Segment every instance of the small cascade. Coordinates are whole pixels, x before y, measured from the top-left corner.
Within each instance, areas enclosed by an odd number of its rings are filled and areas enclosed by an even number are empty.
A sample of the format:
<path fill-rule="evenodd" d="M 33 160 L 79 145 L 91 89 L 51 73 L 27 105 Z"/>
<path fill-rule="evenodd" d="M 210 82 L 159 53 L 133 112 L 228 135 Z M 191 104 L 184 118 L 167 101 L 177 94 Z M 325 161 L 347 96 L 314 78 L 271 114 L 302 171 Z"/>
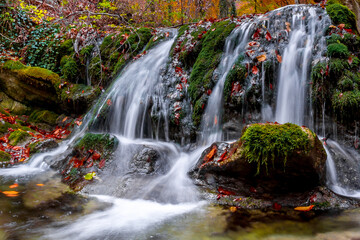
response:
<path fill-rule="evenodd" d="M 222 124 L 223 94 L 225 81 L 228 74 L 237 59 L 241 53 L 243 53 L 248 42 L 249 36 L 252 29 L 251 27 L 252 23 L 246 22 L 239 27 L 234 30 L 226 40 L 225 47 L 225 51 L 222 58 L 218 68 L 219 75 L 220 77 L 209 98 L 205 112 L 203 115 L 201 126 L 201 142 L 208 144 L 213 142 L 222 140 L 222 129 L 221 131 Z"/>
<path fill-rule="evenodd" d="M 314 7 L 305 7 L 304 11 L 295 12 L 293 13 L 291 23 L 287 23 L 289 28 L 292 30 L 288 30 L 290 35 L 289 43 L 284 52 L 278 81 L 278 91 L 275 118 L 275 120 L 281 123 L 291 122 L 300 125 L 308 124 L 308 122 L 304 123 L 307 107 L 307 95 L 309 82 L 310 68 L 313 59 L 321 57 L 321 53 L 325 49 L 325 45 L 319 39 L 323 38 L 323 30 L 327 23 L 329 23 L 329 18 L 325 15 L 320 21 Z"/>

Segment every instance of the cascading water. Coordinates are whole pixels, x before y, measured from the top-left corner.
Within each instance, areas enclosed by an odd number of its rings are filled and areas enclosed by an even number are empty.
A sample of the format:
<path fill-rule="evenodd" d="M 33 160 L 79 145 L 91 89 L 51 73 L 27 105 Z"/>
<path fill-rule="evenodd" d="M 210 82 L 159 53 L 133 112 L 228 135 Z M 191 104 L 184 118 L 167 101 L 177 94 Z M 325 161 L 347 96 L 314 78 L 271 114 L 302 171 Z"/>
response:
<path fill-rule="evenodd" d="M 245 46 L 247 45 L 249 36 L 251 29 L 251 23 L 245 22 L 239 27 L 234 30 L 229 36 L 226 40 L 225 47 L 225 51 L 219 65 L 218 70 L 220 77 L 209 98 L 205 112 L 203 116 L 201 127 L 201 141 L 207 144 L 222 140 L 222 131 L 221 127 L 222 121 L 223 97 L 224 86 L 226 78 L 229 72 L 237 59 L 241 53 L 245 51 Z"/>
<path fill-rule="evenodd" d="M 304 120 L 307 100 L 306 100 L 309 81 L 309 70 L 313 59 L 320 58 L 322 53 L 325 49 L 325 43 L 323 35 L 323 29 L 330 21 L 326 14 L 320 21 L 318 15 L 317 15 L 314 7 L 302 6 L 299 8 L 305 8 L 301 11 L 294 11 L 292 16 L 291 29 L 289 43 L 284 52 L 278 82 L 279 87 L 278 91 L 276 109 L 275 120 L 281 123 L 291 122 L 300 125 L 304 125 Z M 308 12 L 310 16 L 306 16 Z"/>

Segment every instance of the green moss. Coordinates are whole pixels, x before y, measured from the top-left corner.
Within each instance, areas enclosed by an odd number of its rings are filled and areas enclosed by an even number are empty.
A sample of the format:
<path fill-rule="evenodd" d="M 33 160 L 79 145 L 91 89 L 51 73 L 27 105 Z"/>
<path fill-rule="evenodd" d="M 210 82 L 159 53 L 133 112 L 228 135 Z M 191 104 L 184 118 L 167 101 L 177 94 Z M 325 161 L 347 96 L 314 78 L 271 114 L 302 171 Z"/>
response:
<path fill-rule="evenodd" d="M 26 66 L 20 62 L 18 61 L 8 60 L 10 61 L 5 62 L 3 66 L 2 67 L 2 68 L 11 70 L 15 70 L 24 69 L 28 67 Z"/>
<path fill-rule="evenodd" d="M 76 82 L 76 81 L 78 78 L 80 73 L 79 72 L 79 67 L 77 63 L 73 58 L 68 56 L 64 56 L 61 60 L 61 71 L 63 78 L 71 82 Z"/>
<path fill-rule="evenodd" d="M 343 92 L 357 90 L 359 90 L 360 80 L 360 73 L 354 73 L 350 71 L 346 71 L 338 83 L 338 89 Z"/>
<path fill-rule="evenodd" d="M 287 123 L 285 124 L 253 124 L 246 129 L 241 138 L 242 144 L 242 155 L 249 163 L 253 163 L 257 165 L 257 174 L 259 174 L 261 166 L 265 166 L 267 172 L 269 161 L 272 161 L 273 165 L 275 160 L 282 159 L 285 168 L 286 164 L 287 158 L 296 151 L 308 151 L 310 147 L 309 135 L 300 127 L 294 124 Z"/>
<path fill-rule="evenodd" d="M 146 52 L 147 51 L 157 45 L 164 39 L 165 39 L 165 37 L 163 33 L 162 35 L 158 36 L 156 36 L 156 35 L 151 38 L 147 44 L 145 48 Z"/>
<path fill-rule="evenodd" d="M 228 21 L 216 22 L 212 27 L 215 31 L 209 31 L 202 36 L 201 43 L 202 47 L 200 52 L 193 67 L 189 80 L 189 94 L 192 101 L 196 105 L 201 96 L 207 91 L 205 90 L 212 89 L 213 85 L 212 80 L 213 73 L 219 63 L 221 59 L 222 53 L 226 38 L 231 32 L 236 25 Z M 198 117 L 197 116 L 193 116 L 193 119 Z"/>
<path fill-rule="evenodd" d="M 344 26 L 347 28 L 353 29 L 355 32 L 356 30 L 356 21 L 355 14 L 347 7 L 343 5 L 338 3 L 333 3 L 335 4 L 331 4 L 326 7 L 327 12 L 331 19 L 333 23 L 337 25 L 342 23 L 346 25 Z"/>
<path fill-rule="evenodd" d="M 31 154 L 37 153 L 37 152 L 36 148 L 38 144 L 39 146 L 40 141 L 35 141 L 37 142 L 34 142 L 29 145 L 30 153 Z"/>
<path fill-rule="evenodd" d="M 204 95 L 195 103 L 193 112 L 192 117 L 193 123 L 195 126 L 199 126 L 201 122 L 202 116 L 202 114 L 206 106 L 207 99 L 206 95 Z"/>
<path fill-rule="evenodd" d="M 94 48 L 94 45 L 90 45 L 88 46 L 87 46 L 81 49 L 80 54 L 83 56 L 90 57 L 92 52 Z"/>
<path fill-rule="evenodd" d="M 8 153 L 3 151 L 0 151 L 0 162 L 6 162 L 10 161 L 11 157 L 12 156 Z"/>
<path fill-rule="evenodd" d="M 329 45 L 328 45 L 327 49 L 329 57 L 340 58 L 348 58 L 350 54 L 348 49 L 347 46 L 341 43 L 333 43 Z"/>
<path fill-rule="evenodd" d="M 246 68 L 242 63 L 244 56 L 239 56 L 239 57 L 236 62 L 232 69 L 229 72 L 226 78 L 224 86 L 224 101 L 227 102 L 230 100 L 230 99 L 232 88 L 233 83 L 238 82 L 242 85 L 243 85 L 247 75 L 247 70 Z"/>
<path fill-rule="evenodd" d="M 114 150 L 118 143 L 117 139 L 114 137 L 112 137 L 108 134 L 101 134 L 87 133 L 76 143 L 75 148 L 79 149 L 83 148 L 86 150 L 92 149 L 101 152 L 105 152 Z"/>
<path fill-rule="evenodd" d="M 52 84 L 55 86 L 59 86 L 57 85 L 60 84 L 60 79 L 59 75 L 49 70 L 43 68 L 37 67 L 27 67 L 29 68 L 17 70 L 17 72 L 21 75 L 26 78 L 31 78 L 42 81 L 51 83 Z"/>
<path fill-rule="evenodd" d="M 20 144 L 30 138 L 31 138 L 31 136 L 28 132 L 21 130 L 16 130 L 10 134 L 8 138 L 11 145 L 15 146 L 16 145 Z"/>
<path fill-rule="evenodd" d="M 51 125 L 55 125 L 58 117 L 58 114 L 55 113 L 47 110 L 35 110 L 29 117 L 29 121 L 33 123 L 46 123 Z"/>
<path fill-rule="evenodd" d="M 354 119 L 358 121 L 360 120 L 360 91 L 358 90 L 353 90 L 355 91 L 350 91 L 344 92 L 342 93 L 338 91 L 333 95 L 332 102 L 333 109 L 338 119 L 339 120 L 343 122 L 353 122 Z"/>
<path fill-rule="evenodd" d="M 60 51 L 61 56 L 68 55 L 72 55 L 74 52 L 73 44 L 72 39 L 67 39 L 69 40 L 66 40 L 61 44 L 59 48 L 59 53 Z"/>

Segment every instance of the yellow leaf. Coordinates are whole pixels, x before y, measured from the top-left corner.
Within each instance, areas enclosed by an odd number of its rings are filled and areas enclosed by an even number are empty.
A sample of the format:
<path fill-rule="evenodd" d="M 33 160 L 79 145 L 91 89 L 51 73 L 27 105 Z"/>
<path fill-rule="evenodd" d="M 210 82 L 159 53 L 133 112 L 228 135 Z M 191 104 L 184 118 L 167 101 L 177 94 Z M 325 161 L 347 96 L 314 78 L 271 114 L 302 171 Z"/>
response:
<path fill-rule="evenodd" d="M 237 207 L 233 206 L 231 207 L 230 208 L 231 213 L 232 212 L 236 212 L 237 211 Z"/>

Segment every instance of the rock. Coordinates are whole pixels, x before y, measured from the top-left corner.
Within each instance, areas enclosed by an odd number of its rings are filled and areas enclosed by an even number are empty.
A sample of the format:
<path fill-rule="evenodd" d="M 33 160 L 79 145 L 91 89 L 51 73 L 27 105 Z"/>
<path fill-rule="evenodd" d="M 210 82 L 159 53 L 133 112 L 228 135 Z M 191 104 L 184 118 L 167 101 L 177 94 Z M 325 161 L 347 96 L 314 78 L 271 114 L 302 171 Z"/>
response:
<path fill-rule="evenodd" d="M 60 85 L 60 78 L 57 74 L 52 72 L 49 70 L 37 67 L 28 67 L 19 63 L 21 62 L 8 61 L 0 68 L 0 86 L 3 92 L 13 99 L 23 104 L 30 106 L 48 108 L 52 108 L 56 106 L 58 101 L 57 96 L 57 90 L 55 86 Z"/>
<path fill-rule="evenodd" d="M 148 147 L 144 147 L 140 152 L 135 155 L 130 163 L 130 166 L 136 173 L 149 174 L 153 173 L 155 170 L 155 166 L 156 162 L 160 156 L 159 152 L 154 149 Z"/>
<path fill-rule="evenodd" d="M 9 143 L 14 146 L 21 144 L 22 144 L 28 140 L 32 137 L 29 133 L 20 129 L 11 133 L 8 138 L 9 139 Z"/>
<path fill-rule="evenodd" d="M 19 102 L 12 99 L 2 92 L 0 92 L 0 105 L 1 107 L 9 110 L 9 112 L 10 112 L 17 115 L 23 115 L 29 113 L 31 110 L 31 108 Z"/>
<path fill-rule="evenodd" d="M 236 142 L 230 144 L 226 143 L 215 143 L 204 151 L 195 168 L 191 171 L 191 175 L 201 181 L 206 185 L 211 188 L 221 185 L 227 186 L 236 192 L 280 193 L 299 192 L 311 189 L 323 183 L 325 179 L 325 171 L 326 153 L 320 141 L 314 133 L 307 128 L 288 123 L 283 125 L 270 123 L 268 124 L 254 124 L 244 127 L 241 138 Z"/>
<path fill-rule="evenodd" d="M 59 144 L 53 139 L 45 139 L 47 140 L 36 142 L 35 142 L 29 145 L 31 154 L 35 153 L 39 153 L 46 152 L 59 146 Z"/>

